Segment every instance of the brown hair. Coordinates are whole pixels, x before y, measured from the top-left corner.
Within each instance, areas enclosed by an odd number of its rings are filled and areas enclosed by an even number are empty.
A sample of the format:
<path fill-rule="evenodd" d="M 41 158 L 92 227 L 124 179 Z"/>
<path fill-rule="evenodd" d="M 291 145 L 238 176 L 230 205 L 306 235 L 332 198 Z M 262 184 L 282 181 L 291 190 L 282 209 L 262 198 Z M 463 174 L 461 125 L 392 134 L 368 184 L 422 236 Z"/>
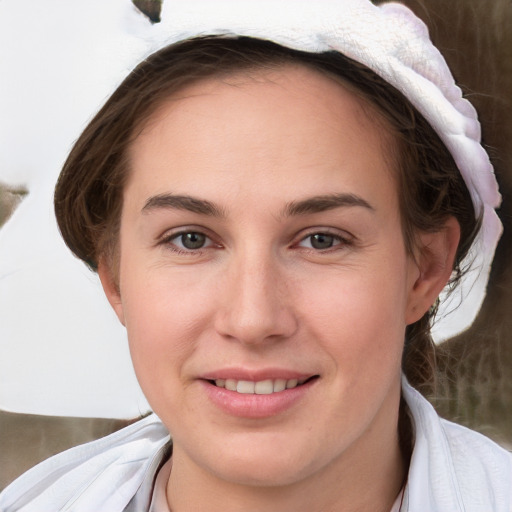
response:
<path fill-rule="evenodd" d="M 116 249 L 122 204 L 122 193 L 128 170 L 127 150 L 145 122 L 164 100 L 192 83 L 211 77 L 220 77 L 246 70 L 276 67 L 287 64 L 299 64 L 339 78 L 364 100 L 395 136 L 399 197 L 405 244 L 410 252 L 414 246 L 417 231 L 438 231 L 449 216 L 455 216 L 461 226 L 461 238 L 456 257 L 453 283 L 459 279 L 463 271 L 461 264 L 479 227 L 468 191 L 451 155 L 432 128 L 403 95 L 366 67 L 336 52 L 317 54 L 288 49 L 271 42 L 243 37 L 228 37 L 212 36 L 183 41 L 160 50 L 138 65 L 118 88 L 86 128 L 74 146 L 63 168 L 55 190 L 55 211 L 62 236 L 73 253 L 95 270 L 100 257 L 115 268 L 117 261 Z M 430 334 L 430 327 L 435 311 L 434 307 L 417 322 L 407 327 L 403 364 L 404 371 L 412 384 L 426 392 L 430 391 L 434 375 L 434 349 Z"/>

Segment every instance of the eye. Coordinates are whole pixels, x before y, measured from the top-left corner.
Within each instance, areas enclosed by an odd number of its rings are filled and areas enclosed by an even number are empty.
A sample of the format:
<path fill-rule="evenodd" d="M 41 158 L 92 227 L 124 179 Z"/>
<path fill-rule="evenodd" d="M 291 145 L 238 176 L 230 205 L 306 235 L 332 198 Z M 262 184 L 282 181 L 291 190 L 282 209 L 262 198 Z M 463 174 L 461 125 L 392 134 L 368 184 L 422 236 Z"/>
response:
<path fill-rule="evenodd" d="M 348 244 L 348 241 L 339 236 L 333 234 L 320 232 L 318 233 L 314 233 L 309 235 L 300 241 L 299 246 L 307 248 L 311 248 L 317 250 L 327 250 L 339 245 Z"/>
<path fill-rule="evenodd" d="M 175 239 L 177 241 L 185 248 L 189 250 L 193 250 L 203 248 L 205 244 L 208 239 L 204 234 L 196 232 L 189 232 L 187 233 L 183 233 L 177 236 Z"/>
<path fill-rule="evenodd" d="M 197 231 L 180 231 L 182 232 L 172 234 L 168 236 L 163 237 L 161 243 L 176 252 L 181 253 L 199 252 L 201 249 L 205 249 L 215 245 L 213 241 L 208 236 L 201 232 Z"/>

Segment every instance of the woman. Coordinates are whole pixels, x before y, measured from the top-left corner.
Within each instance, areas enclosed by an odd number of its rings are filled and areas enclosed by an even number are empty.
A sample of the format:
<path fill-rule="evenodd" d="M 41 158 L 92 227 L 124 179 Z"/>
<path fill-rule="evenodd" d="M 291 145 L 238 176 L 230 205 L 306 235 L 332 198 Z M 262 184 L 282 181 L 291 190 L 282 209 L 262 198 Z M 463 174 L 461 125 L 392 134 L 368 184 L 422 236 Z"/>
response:
<path fill-rule="evenodd" d="M 376 8 L 366 0 L 347 0 L 294 8 L 292 3 L 194 4 L 175 13 L 176 34 L 129 75 L 87 127 L 70 154 L 57 185 L 55 203 L 60 229 L 69 248 L 99 274 L 109 302 L 127 329 L 134 366 L 141 386 L 158 418 L 153 415 L 105 439 L 61 454 L 32 470 L 6 490 L 0 499 L 4 510 L 234 510 L 453 511 L 512 510 L 512 456 L 482 436 L 439 419 L 427 402 L 408 385 L 428 386 L 432 378 L 429 328 L 438 296 L 449 281 L 456 282 L 476 256 L 468 251 L 474 245 L 485 273 L 500 230 L 494 210 L 499 201 L 492 169 L 480 144 L 475 114 L 453 83 L 443 60 L 431 45 L 423 25 L 405 7 L 391 4 Z"/>

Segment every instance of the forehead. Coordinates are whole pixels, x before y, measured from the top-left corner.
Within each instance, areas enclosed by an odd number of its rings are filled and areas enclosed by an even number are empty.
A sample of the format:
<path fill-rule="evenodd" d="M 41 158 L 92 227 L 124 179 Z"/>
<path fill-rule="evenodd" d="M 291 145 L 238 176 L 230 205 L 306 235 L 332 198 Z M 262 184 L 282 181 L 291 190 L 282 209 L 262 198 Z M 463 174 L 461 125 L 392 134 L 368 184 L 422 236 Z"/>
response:
<path fill-rule="evenodd" d="M 316 186 L 322 194 L 340 170 L 351 168 L 355 171 L 354 162 L 359 162 L 357 168 L 389 174 L 393 166 L 393 137 L 372 106 L 348 88 L 342 81 L 304 66 L 286 65 L 279 68 L 253 70 L 201 81 L 175 94 L 162 104 L 146 123 L 130 149 L 131 174 L 126 188 L 136 180 L 138 188 L 152 188 L 146 193 L 153 193 L 158 189 L 191 193 L 207 189 L 209 184 L 218 189 L 220 183 L 233 183 L 233 178 L 246 189 L 257 191 L 256 182 L 270 184 L 273 188 L 293 192 L 295 185 Z M 346 184 L 357 177 L 357 172 L 345 173 Z"/>
<path fill-rule="evenodd" d="M 147 135 L 153 125 L 169 117 L 171 111 L 176 115 L 187 111 L 189 106 L 195 102 L 212 114 L 216 105 L 235 108 L 240 101 L 244 102 L 248 95 L 253 97 L 255 102 L 263 107 L 266 99 L 268 104 L 277 99 L 279 108 L 274 113 L 276 117 L 284 113 L 291 102 L 295 102 L 294 109 L 299 116 L 303 114 L 309 115 L 313 109 L 319 114 L 308 120 L 310 121 L 326 112 L 339 111 L 338 107 L 343 103 L 343 109 L 350 108 L 361 127 L 373 125 L 378 121 L 380 134 L 384 139 L 392 131 L 392 127 L 384 118 L 378 107 L 371 102 L 353 83 L 327 71 L 315 68 L 310 63 L 297 63 L 286 62 L 270 64 L 266 67 L 256 67 L 228 73 L 220 71 L 211 77 L 199 79 L 171 94 L 156 107 L 151 107 L 151 113 L 148 119 L 144 120 L 137 131 Z M 290 101 L 286 103 L 280 102 L 283 95 Z M 249 121 L 246 127 L 250 129 Z"/>

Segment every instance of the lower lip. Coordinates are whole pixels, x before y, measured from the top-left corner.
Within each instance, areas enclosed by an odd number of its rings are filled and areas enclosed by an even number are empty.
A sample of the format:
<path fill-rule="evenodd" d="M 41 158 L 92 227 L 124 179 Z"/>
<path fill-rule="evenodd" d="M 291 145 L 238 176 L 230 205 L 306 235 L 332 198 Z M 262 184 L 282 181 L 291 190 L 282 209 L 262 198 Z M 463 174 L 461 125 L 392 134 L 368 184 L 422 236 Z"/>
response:
<path fill-rule="evenodd" d="M 277 415 L 290 409 L 306 395 L 318 379 L 315 378 L 297 387 L 279 392 L 270 394 L 244 394 L 218 387 L 208 381 L 202 381 L 203 386 L 210 400 L 223 411 L 233 416 L 254 419 L 265 418 Z"/>

